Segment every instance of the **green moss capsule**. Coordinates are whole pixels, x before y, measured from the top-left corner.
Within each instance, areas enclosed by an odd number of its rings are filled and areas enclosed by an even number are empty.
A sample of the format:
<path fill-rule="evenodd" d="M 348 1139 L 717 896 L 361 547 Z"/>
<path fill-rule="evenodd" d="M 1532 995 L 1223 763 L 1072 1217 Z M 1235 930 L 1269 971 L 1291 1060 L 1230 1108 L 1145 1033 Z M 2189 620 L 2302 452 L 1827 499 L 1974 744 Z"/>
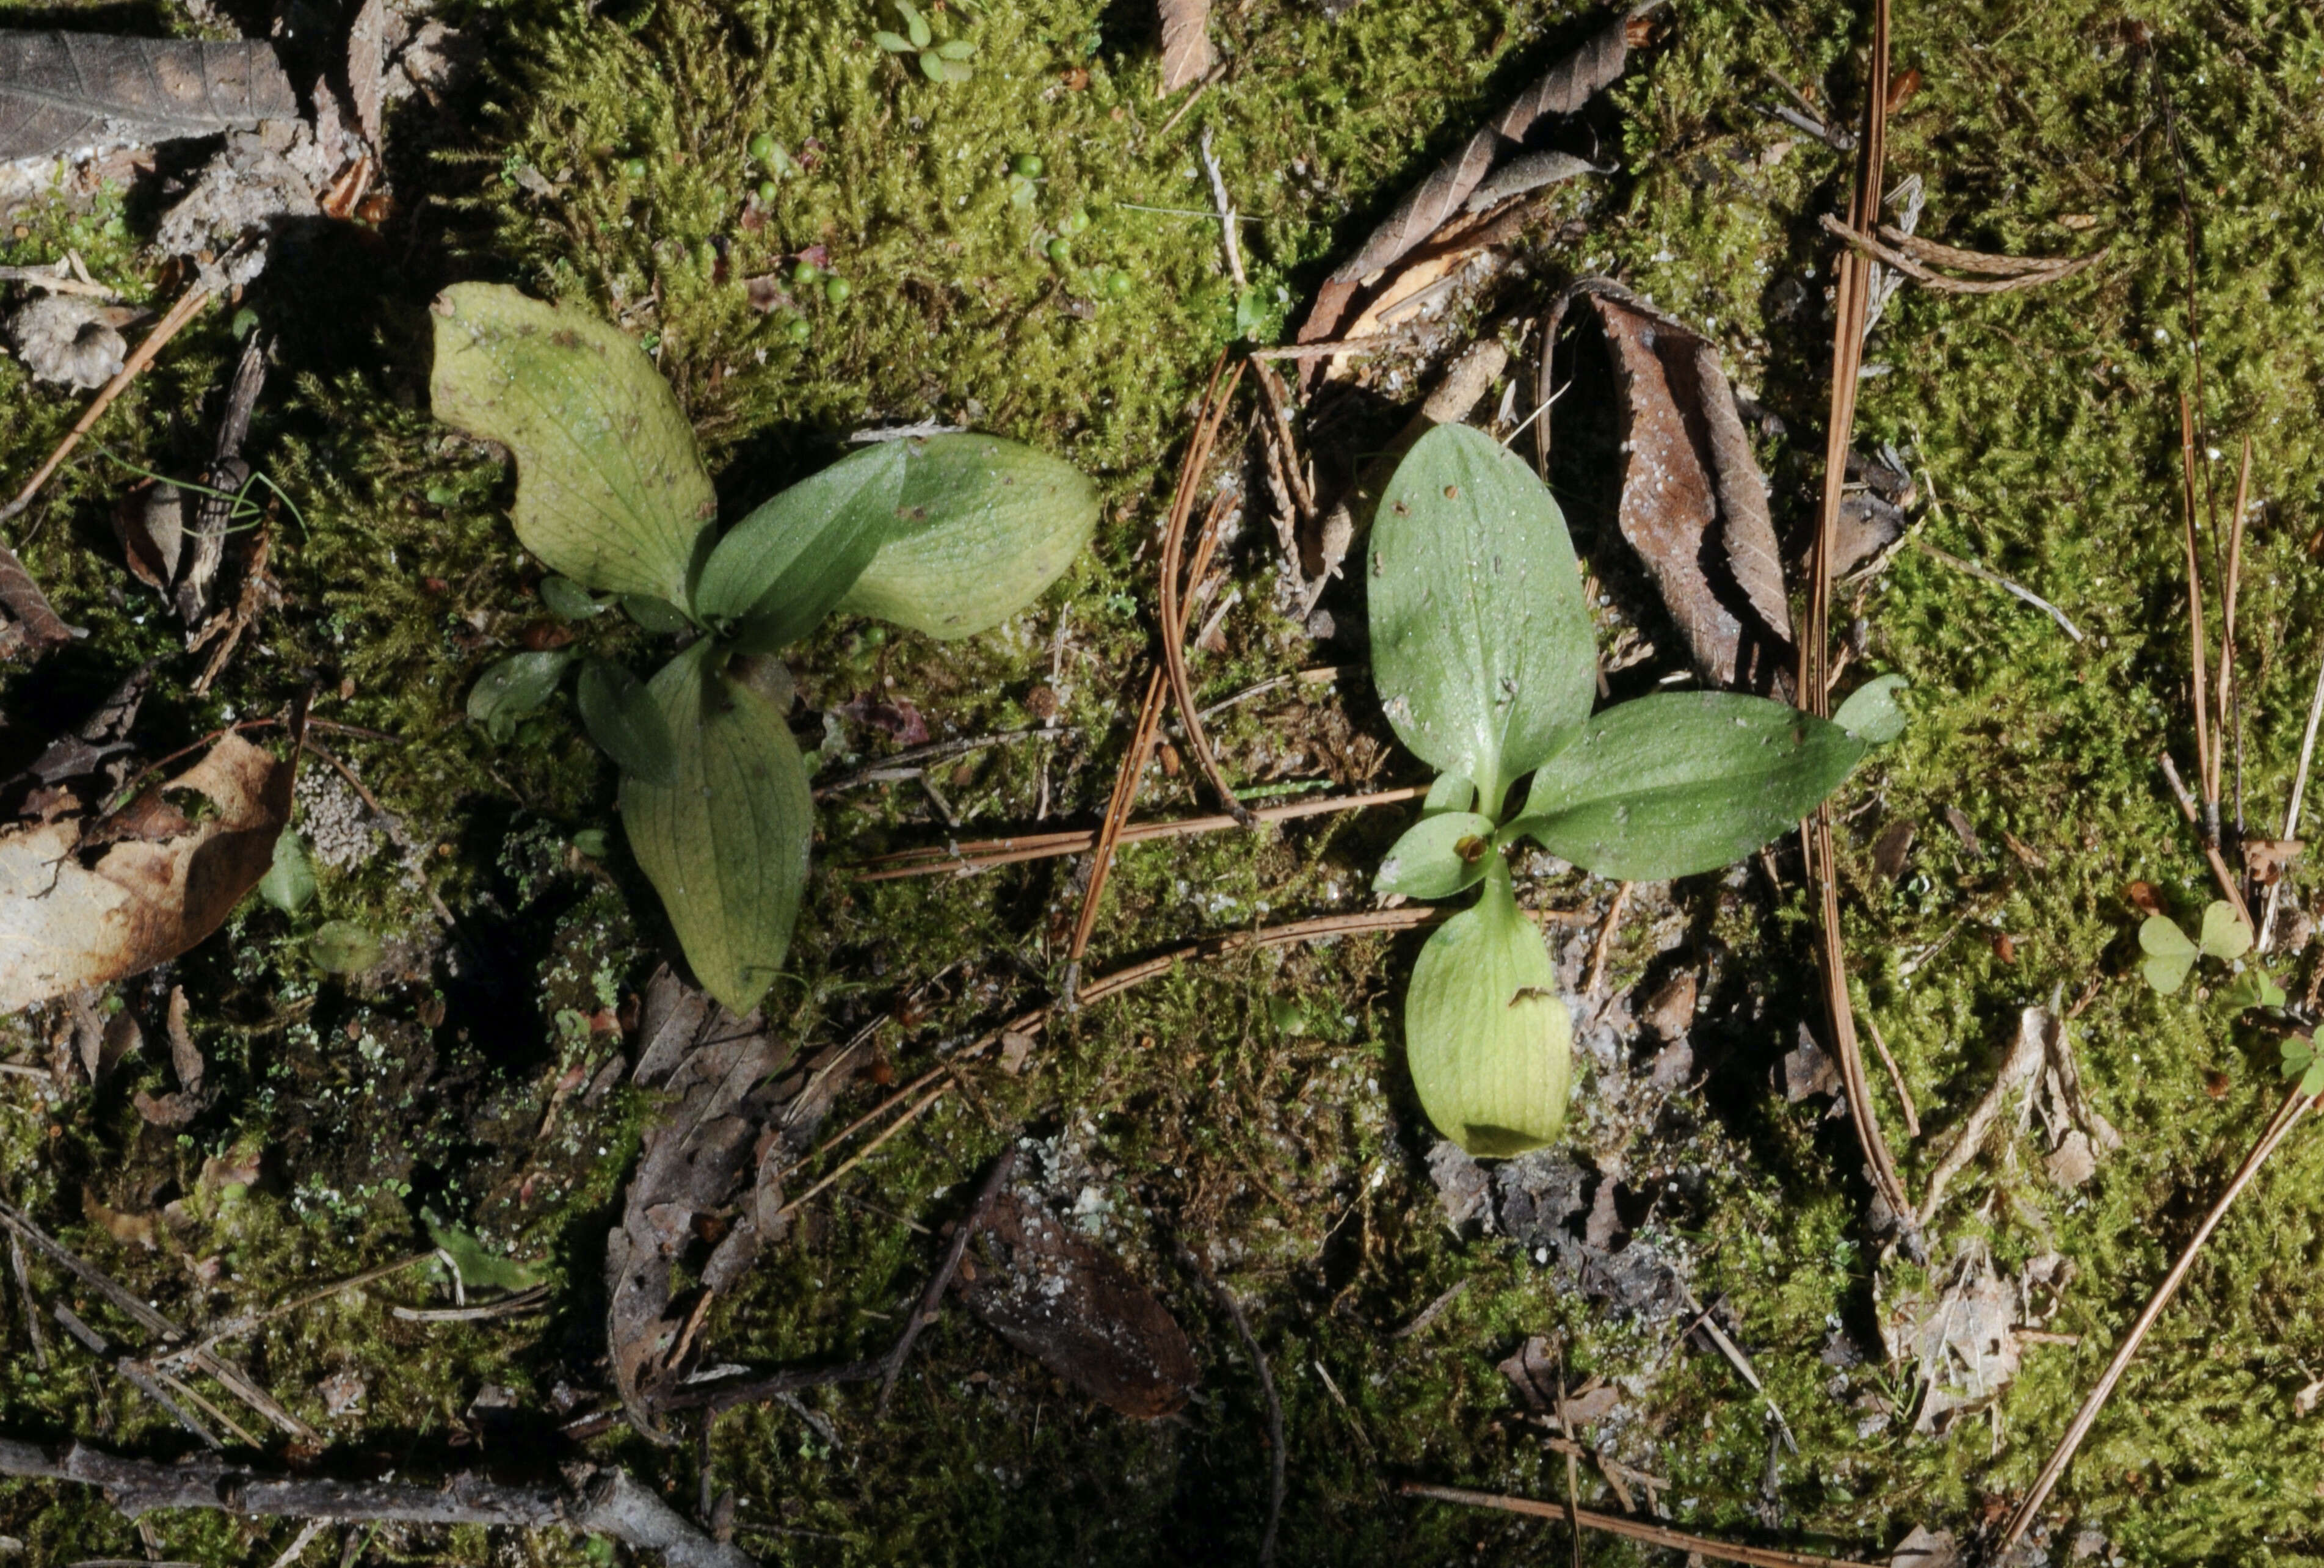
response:
<path fill-rule="evenodd" d="M 1011 172 L 1028 180 L 1040 178 L 1046 171 L 1045 160 L 1039 155 L 1028 152 L 1017 154 L 1011 161 L 1010 167 Z"/>
<path fill-rule="evenodd" d="M 754 163 L 764 164 L 770 163 L 776 155 L 777 148 L 774 140 L 769 133 L 761 131 L 752 135 L 748 143 L 749 157 Z"/>
<path fill-rule="evenodd" d="M 830 305 L 838 306 L 844 304 L 852 295 L 852 284 L 844 278 L 832 277 L 825 283 L 824 291 L 825 299 Z"/>

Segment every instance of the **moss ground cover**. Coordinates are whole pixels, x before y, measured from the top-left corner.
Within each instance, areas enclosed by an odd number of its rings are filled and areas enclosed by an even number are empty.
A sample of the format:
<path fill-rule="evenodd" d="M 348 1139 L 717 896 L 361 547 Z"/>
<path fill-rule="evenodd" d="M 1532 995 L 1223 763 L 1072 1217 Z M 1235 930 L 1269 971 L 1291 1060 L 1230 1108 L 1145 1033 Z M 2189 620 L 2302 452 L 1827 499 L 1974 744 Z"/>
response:
<path fill-rule="evenodd" d="M 1021 1116 L 1110 1241 L 1170 1288 L 1205 1356 L 1206 1388 L 1182 1423 L 1143 1428 L 1083 1405 L 963 1318 L 936 1327 L 884 1423 L 854 1397 L 719 1425 L 716 1483 L 737 1490 L 741 1538 L 768 1562 L 1148 1562 L 1253 1551 L 1266 1513 L 1256 1381 L 1231 1326 L 1171 1259 L 1199 1248 L 1249 1306 L 1285 1402 L 1284 1562 L 1519 1562 L 1564 1549 L 1550 1528 L 1388 1495 L 1401 1476 L 1556 1496 L 1564 1482 L 1494 1364 L 1532 1334 L 1562 1340 L 1575 1376 L 1623 1381 L 1632 1413 L 1606 1441 L 1689 1526 L 1871 1554 L 1921 1521 L 1960 1530 L 2029 1480 L 2181 1237 L 2273 1106 L 2275 1047 L 2211 1004 L 2150 993 L 2125 884 L 2142 881 L 2183 921 L 2213 895 L 2155 759 L 2191 753 L 2180 573 L 2176 402 L 2200 357 L 2214 484 L 2257 441 L 2239 766 L 2230 776 L 2255 828 L 2272 829 L 2324 639 L 2316 562 L 2324 32 L 2311 12 L 2088 4 L 1904 6 L 1895 61 L 1921 82 L 1892 128 L 1891 169 L 1927 186 L 1923 231 L 1958 244 L 2109 258 L 2081 278 L 2019 297 L 1942 299 L 1906 287 L 1875 333 L 1860 438 L 1893 442 L 1923 480 L 1924 538 L 2059 604 L 2086 638 L 1910 547 L 1848 598 L 1866 663 L 1913 681 L 1914 724 L 1840 799 L 1858 1000 L 1895 1048 L 1929 1135 L 1915 1142 L 1877 1090 L 1909 1182 L 1984 1091 L 2018 1011 L 2062 990 L 2096 1099 L 2128 1141 L 2080 1193 L 2044 1179 L 2030 1138 L 1958 1182 L 1937 1224 L 1939 1262 L 1981 1241 L 2006 1268 L 2054 1249 L 2075 1263 L 2051 1327 L 1990 1408 L 1917 1438 L 1891 1381 L 1824 1359 L 1836 1333 L 1869 1345 L 1875 1294 L 1914 1285 L 1877 1260 L 1844 1122 L 1784 1103 L 1767 1074 L 1817 1006 L 1796 871 L 1696 879 L 1624 924 L 1614 985 L 1703 973 L 1702 1081 L 1645 1123 L 1610 1112 L 1625 1065 L 1584 1057 L 1568 1139 L 1639 1192 L 1669 1191 L 1637 1235 L 1689 1259 L 1696 1294 L 1721 1297 L 1797 1438 L 1766 1489 L 1769 1438 L 1726 1364 L 1552 1283 L 1545 1263 L 1496 1241 L 1453 1234 L 1435 1194 L 1396 1028 L 1416 937 L 1352 941 L 1189 969 L 1056 1029 L 1019 1076 L 945 1103 L 814 1208 L 709 1324 L 720 1358 L 750 1362 L 862 1354 L 887 1342 L 935 1247 L 905 1220 L 933 1224 Z M 395 216 L 381 229 L 289 234 L 247 302 L 284 339 L 254 452 L 300 512 L 277 518 L 285 600 L 211 697 L 184 696 L 176 630 L 120 567 L 106 517 L 130 482 L 101 452 L 76 460 L 12 539 L 69 619 L 91 632 L 33 675 L 12 678 L 2 743 L 24 753 L 130 669 L 159 659 L 157 752 L 311 689 L 323 716 L 401 738 L 323 737 L 399 817 L 410 843 L 324 869 L 318 902 L 299 918 L 252 903 L 173 980 L 223 1092 L 183 1134 L 143 1127 L 127 1096 L 162 1075 L 134 1065 L 98 1093 L 48 1105 L 0 1080 L 7 1190 L 95 1259 L 189 1317 L 273 1299 L 425 1246 L 423 1210 L 546 1267 L 556 1307 L 543 1319 L 424 1327 L 336 1299 L 267 1331 L 250 1360 L 330 1438 L 330 1462 L 415 1473 L 521 1451 L 558 1397 L 601 1379 L 603 1237 L 649 1105 L 617 1089 L 593 1102 L 557 1087 L 593 1069 L 669 936 L 634 866 L 575 840 L 613 822 L 612 775 L 567 709 L 496 745 L 460 717 L 466 687 L 491 659 L 558 627 L 508 529 L 508 474 L 426 415 L 421 310 L 443 283 L 509 281 L 591 305 L 649 344 L 696 423 L 727 516 L 823 465 L 851 429 L 936 418 L 1017 438 L 1099 478 L 1108 500 L 1095 548 L 1042 606 L 960 646 L 842 618 L 798 651 L 804 740 L 825 779 L 889 745 L 842 705 L 907 700 L 941 738 L 1056 721 L 1063 737 L 947 760 L 935 779 L 964 835 L 1048 818 L 1087 823 L 1102 807 L 1151 623 L 1155 538 L 1192 398 L 1238 332 L 1276 332 L 1401 190 L 1591 20 L 1578 7 L 1366 0 L 1333 20 L 1304 5 L 1221 8 L 1227 73 L 1175 123 L 1154 99 L 1156 27 L 1143 8 L 1042 1 L 953 8 L 940 20 L 977 44 L 976 76 L 940 87 L 872 42 L 897 17 L 872 5 L 471 5 L 447 14 L 488 44 L 449 126 L 408 104 Z M 1756 106 L 1780 98 L 1767 75 L 1852 105 L 1865 29 L 1836 4 L 1682 5 L 1592 122 L 1619 174 L 1561 190 L 1502 303 L 1604 272 L 1710 334 L 1782 433 L 1766 437 L 1779 525 L 1812 515 L 1831 331 L 1825 210 L 1846 161 Z M 2127 1562 L 2292 1563 L 2323 1556 L 2324 1454 L 2293 1397 L 2324 1368 L 2324 1300 L 2315 1285 L 2323 1154 L 2296 1139 L 2214 1244 L 2106 1415 L 2061 1496 Z M 1076 905 L 1065 862 L 973 879 L 861 884 L 837 867 L 943 836 L 935 805 L 912 783 L 849 789 L 821 803 L 822 842 L 801 927 L 770 1006 L 785 1028 L 825 1040 L 879 1018 L 899 1076 L 1040 992 Z M 1337 682 L 1277 688 L 1213 720 L 1230 773 L 1259 787 L 1420 781 L 1365 689 L 1360 651 L 1319 646 L 1271 609 L 1272 542 L 1255 512 L 1231 549 L 1224 650 L 1197 656 L 1206 699 L 1302 667 L 1351 667 Z M 1353 906 L 1404 818 L 1325 818 L 1281 832 L 1138 846 L 1125 853 L 1094 950 L 1102 963 L 1200 933 Z M 0 1428 L 169 1451 L 175 1427 L 85 1358 L 27 1351 L 12 1304 Z M 108 418 L 106 445 L 141 466 L 184 473 L 208 439 L 196 410 L 234 353 L 235 310 L 215 309 Z M 124 194 L 34 204 L 0 227 L 0 263 L 64 250 L 147 300 L 149 200 Z M 134 1533 L 88 1498 L 0 1487 L 0 1528 L 38 1562 L 135 1554 Z M 24 472 L 77 406 L 0 361 L 0 474 Z M 376 1562 L 571 1561 L 580 1543 L 373 1536 Z M 290 1528 L 163 1516 L 166 1554 L 271 1562 Z M 388 964 L 359 983 L 318 975 L 304 938 L 326 918 L 390 937 Z M 1225 278 L 1197 149 L 1205 130 L 1242 211 L 1250 289 Z M 692 1447 L 599 1441 L 691 1499 Z M 1584 553 L 1611 549 L 1587 468 L 1558 475 Z M 1536 869 L 1520 878 L 1528 902 L 1601 909 L 1609 889 Z M 103 1213 L 180 1208 L 155 1248 L 117 1241 Z M 1920 830 L 1904 876 L 1876 873 L 1869 844 L 1886 824 Z M 360 1416 L 327 1418 L 315 1386 L 351 1370 L 369 1385 Z M 1192 773 L 1148 782 L 1149 810 L 1198 808 Z M 580 634 L 608 651 L 645 639 L 617 615 Z M 750 306 L 742 280 L 776 280 L 775 308 Z"/>

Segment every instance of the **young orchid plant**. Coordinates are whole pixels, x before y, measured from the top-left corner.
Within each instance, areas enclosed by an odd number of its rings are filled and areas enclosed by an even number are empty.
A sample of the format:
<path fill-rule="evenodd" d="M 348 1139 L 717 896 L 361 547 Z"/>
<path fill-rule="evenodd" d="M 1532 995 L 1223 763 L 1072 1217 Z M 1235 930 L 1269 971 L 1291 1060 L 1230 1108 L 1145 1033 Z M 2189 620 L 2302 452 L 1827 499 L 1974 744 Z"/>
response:
<path fill-rule="evenodd" d="M 1901 678 L 1881 677 L 1857 691 L 1829 721 L 1770 699 L 1721 692 L 1661 693 L 1592 713 L 1597 671 L 1591 620 L 1570 537 L 1556 503 L 1531 467 L 1476 429 L 1450 424 L 1430 430 L 1406 455 L 1379 499 L 1369 543 L 1367 577 L 1374 680 L 1387 716 L 1404 743 L 1440 771 L 1417 822 L 1391 848 L 1374 882 L 1378 892 L 1443 899 L 1482 885 L 1476 902 L 1434 930 L 1413 971 L 1403 1015 L 1408 1065 L 1423 1106 L 1438 1130 L 1476 1157 L 1508 1157 L 1549 1141 L 1563 1126 L 1572 1025 L 1543 935 L 1517 904 L 1507 854 L 1522 838 L 1602 877 L 1659 881 L 1726 867 L 1793 826 L 1836 788 L 1868 751 L 1902 733 Z"/>
<path fill-rule="evenodd" d="M 788 726 L 790 679 L 775 655 L 838 610 L 873 616 L 943 639 L 994 628 L 1045 592 L 1090 539 L 1100 510 L 1095 486 L 1074 468 L 1019 444 L 973 433 L 881 441 L 788 488 L 720 534 L 715 493 L 681 409 L 648 355 L 618 329 L 577 309 L 549 306 L 498 285 L 455 285 L 436 300 L 431 398 L 439 420 L 510 448 L 519 470 L 512 519 L 519 539 L 551 572 L 568 614 L 595 614 L 594 591 L 616 595 L 640 625 L 679 638 L 676 654 L 647 682 L 606 659 L 581 659 L 576 703 L 591 737 L 621 768 L 620 808 L 632 853 L 659 894 L 703 989 L 739 1014 L 757 1004 L 781 965 L 805 890 L 814 814 L 804 759 Z M 470 698 L 471 715 L 497 728 L 553 698 L 576 655 L 558 650 L 512 655 L 484 673 Z"/>

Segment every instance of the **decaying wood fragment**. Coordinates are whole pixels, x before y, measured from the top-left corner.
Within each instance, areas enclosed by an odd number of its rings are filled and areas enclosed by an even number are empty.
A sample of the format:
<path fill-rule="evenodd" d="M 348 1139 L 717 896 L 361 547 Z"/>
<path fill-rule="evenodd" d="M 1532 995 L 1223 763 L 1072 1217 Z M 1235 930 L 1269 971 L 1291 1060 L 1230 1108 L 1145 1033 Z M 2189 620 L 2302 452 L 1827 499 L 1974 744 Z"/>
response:
<path fill-rule="evenodd" d="M 273 119 L 296 119 L 300 113 L 297 98 L 271 46 L 263 42 L 136 38 L 72 32 L 0 30 L 0 161 L 42 157 L 106 141 L 135 144 L 215 134 Z"/>

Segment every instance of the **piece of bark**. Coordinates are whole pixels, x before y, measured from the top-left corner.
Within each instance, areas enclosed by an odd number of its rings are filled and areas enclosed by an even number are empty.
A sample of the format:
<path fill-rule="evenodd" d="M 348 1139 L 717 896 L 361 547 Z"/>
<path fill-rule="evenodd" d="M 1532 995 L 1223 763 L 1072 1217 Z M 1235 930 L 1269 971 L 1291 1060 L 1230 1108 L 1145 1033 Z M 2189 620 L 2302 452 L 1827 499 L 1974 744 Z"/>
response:
<path fill-rule="evenodd" d="M 113 1506 L 132 1519 L 157 1508 L 208 1509 L 248 1517 L 320 1518 L 350 1523 L 395 1522 L 438 1526 L 467 1525 L 527 1529 L 558 1528 L 606 1536 L 639 1549 L 659 1551 L 672 1568 L 755 1568 L 755 1560 L 738 1547 L 713 1540 L 665 1505 L 656 1492 L 620 1469 L 581 1470 L 568 1488 L 509 1484 L 474 1471 L 458 1472 L 432 1486 L 403 1481 L 364 1481 L 249 1470 L 210 1456 L 173 1462 L 136 1459 L 75 1443 L 58 1448 L 0 1437 L 0 1475 L 73 1482 L 100 1489 Z"/>
<path fill-rule="evenodd" d="M 1536 125 L 1546 116 L 1576 114 L 1593 95 L 1620 76 L 1628 61 L 1629 15 L 1618 13 L 1572 54 L 1556 63 L 1468 143 L 1441 163 L 1374 229 L 1362 246 L 1327 278 L 1296 337 L 1302 345 L 1333 338 L 1366 281 L 1429 239 L 1448 220 L 1462 214 L 1469 199 L 1499 162 L 1518 151 Z"/>
<path fill-rule="evenodd" d="M 1606 332 L 1622 395 L 1628 457 L 1618 510 L 1619 529 L 1648 570 L 1673 620 L 1685 637 L 1696 671 L 1708 682 L 1789 699 L 1792 627 L 1765 484 L 1713 346 L 1683 325 L 1603 288 L 1585 291 Z"/>
<path fill-rule="evenodd" d="M 0 30 L 0 161 L 47 156 L 96 143 L 114 141 L 141 144 L 253 126 L 266 119 L 296 119 L 300 112 L 291 88 L 271 47 L 263 42 L 148 39 L 49 31 Z"/>
<path fill-rule="evenodd" d="M 167 782 L 165 789 L 203 795 L 211 805 L 193 831 L 159 843 L 119 841 L 90 862 L 81 853 L 87 824 L 69 817 L 0 833 L 0 1010 L 11 1011 L 76 990 L 141 972 L 185 951 L 213 931 L 272 865 L 274 845 L 290 814 L 292 765 L 230 733 L 189 770 Z"/>
<path fill-rule="evenodd" d="M 974 1277 L 964 1267 L 957 1287 L 972 1311 L 1005 1340 L 1090 1396 L 1125 1416 L 1152 1420 L 1181 1410 L 1200 1379 L 1191 1344 L 1167 1308 L 1115 1259 L 1077 1236 L 1036 1199 L 1003 1191 L 993 1202 L 978 1244 Z"/>
<path fill-rule="evenodd" d="M 35 660 L 51 649 L 69 643 L 80 634 L 59 617 L 38 585 L 12 549 L 0 545 L 0 660 L 24 657 Z"/>
<path fill-rule="evenodd" d="M 375 157 L 383 147 L 383 105 L 387 76 L 386 41 L 388 10 L 385 0 L 365 0 L 350 28 L 346 59 L 346 72 L 353 115 L 363 136 Z"/>
<path fill-rule="evenodd" d="M 1207 31 L 1211 0 L 1159 0 L 1162 42 L 1162 68 L 1158 96 L 1165 98 L 1202 78 L 1212 69 L 1213 54 Z"/>

